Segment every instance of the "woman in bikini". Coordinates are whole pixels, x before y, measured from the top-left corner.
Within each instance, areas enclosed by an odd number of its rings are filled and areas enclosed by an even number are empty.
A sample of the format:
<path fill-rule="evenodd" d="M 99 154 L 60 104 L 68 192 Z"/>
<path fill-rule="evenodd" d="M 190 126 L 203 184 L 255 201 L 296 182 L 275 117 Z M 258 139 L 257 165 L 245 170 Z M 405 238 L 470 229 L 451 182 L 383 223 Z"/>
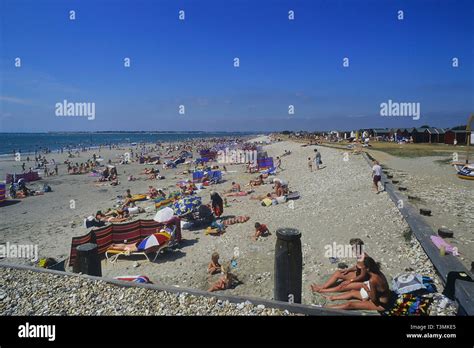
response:
<path fill-rule="evenodd" d="M 363 246 L 364 244 L 362 240 L 358 238 L 354 238 L 349 242 L 352 247 L 357 260 L 356 265 L 347 269 L 337 271 L 321 286 L 315 284 L 311 285 L 313 292 L 334 292 L 345 291 L 345 287 L 353 283 L 363 282 L 368 280 L 368 275 L 364 263 L 364 259 L 369 256 L 363 251 Z M 343 281 L 339 283 L 336 286 L 337 281 Z"/>
<path fill-rule="evenodd" d="M 349 300 L 354 299 L 358 301 L 351 301 L 341 304 L 329 306 L 327 307 L 348 310 L 367 310 L 384 311 L 390 306 L 392 299 L 392 292 L 391 292 L 386 278 L 381 271 L 377 263 L 370 257 L 364 257 L 364 264 L 368 272 L 369 280 L 362 283 L 352 284 L 354 289 L 342 294 L 335 296 L 329 296 L 328 299 L 332 301 L 337 300 Z"/>

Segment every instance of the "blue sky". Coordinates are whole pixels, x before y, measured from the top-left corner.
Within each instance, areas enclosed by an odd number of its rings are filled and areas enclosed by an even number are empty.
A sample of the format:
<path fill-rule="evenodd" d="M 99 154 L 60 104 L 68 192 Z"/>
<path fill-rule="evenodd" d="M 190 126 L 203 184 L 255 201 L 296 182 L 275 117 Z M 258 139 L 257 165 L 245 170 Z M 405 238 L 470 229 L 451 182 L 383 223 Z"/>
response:
<path fill-rule="evenodd" d="M 225 0 L 154 1 L 150 0 L 0 0 L 0 131 L 195 130 L 224 131 L 346 129 L 366 127 L 389 127 L 429 125 L 447 127 L 465 123 L 469 113 L 474 110 L 474 1 L 376 0 L 323 0 Z M 380 103 L 390 100 L 404 102 L 420 102 L 421 119 L 380 117 Z M 94 102 L 96 106 L 95 120 L 55 116 L 55 104 L 66 99 L 71 102 Z M 179 9 L 185 10 L 185 22 L 177 20 Z M 125 68 L 122 61 L 126 57 L 131 58 L 131 68 Z M 459 58 L 459 68 L 453 68 L 451 64 L 453 56 Z M 76 10 L 76 21 L 69 21 L 69 10 Z M 295 10 L 295 21 L 288 21 L 288 10 Z M 341 66 L 344 56 L 351 60 L 348 69 Z M 404 10 L 405 20 L 397 20 L 397 10 Z M 295 115 L 288 115 L 288 105 L 295 105 Z M 16 56 L 22 59 L 21 69 L 14 66 Z M 235 69 L 232 60 L 239 57 L 241 66 Z M 186 109 L 185 115 L 180 115 L 177 108 L 182 104 Z"/>

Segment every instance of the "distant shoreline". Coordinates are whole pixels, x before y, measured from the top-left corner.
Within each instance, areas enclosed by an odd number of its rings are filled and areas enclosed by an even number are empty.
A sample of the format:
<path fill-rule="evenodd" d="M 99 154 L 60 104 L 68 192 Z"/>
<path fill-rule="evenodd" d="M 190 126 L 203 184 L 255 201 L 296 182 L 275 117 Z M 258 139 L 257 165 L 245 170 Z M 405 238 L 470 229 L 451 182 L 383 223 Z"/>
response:
<path fill-rule="evenodd" d="M 264 131 L 260 132 L 254 131 L 45 131 L 43 132 L 0 132 L 0 134 L 206 134 L 210 133 L 215 134 L 234 134 L 238 133 L 245 134 L 253 134 L 272 133 L 269 131 Z"/>
<path fill-rule="evenodd" d="M 134 144 L 168 143 L 208 138 L 249 137 L 255 136 L 260 133 L 254 132 L 177 132 L 148 132 L 143 131 L 137 132 L 120 132 L 108 131 L 106 132 L 69 132 L 31 133 L 0 133 L 0 158 L 12 156 L 14 152 L 20 152 L 21 156 L 34 154 L 35 152 L 42 153 L 47 149 L 52 152 L 65 151 L 73 151 L 80 150 L 84 148 L 93 149 L 115 145 L 122 147 Z"/>

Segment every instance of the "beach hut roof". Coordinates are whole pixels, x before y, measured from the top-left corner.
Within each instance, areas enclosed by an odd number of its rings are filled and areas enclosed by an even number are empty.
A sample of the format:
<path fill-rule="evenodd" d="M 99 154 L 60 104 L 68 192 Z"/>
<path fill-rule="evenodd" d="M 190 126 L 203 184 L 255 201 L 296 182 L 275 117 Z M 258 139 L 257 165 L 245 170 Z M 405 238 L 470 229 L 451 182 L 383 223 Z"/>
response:
<path fill-rule="evenodd" d="M 373 129 L 373 132 L 376 134 L 388 134 L 392 131 L 389 129 L 385 128 L 382 128 L 378 129 Z"/>
<path fill-rule="evenodd" d="M 444 129 L 440 128 L 433 127 L 429 127 L 428 129 L 431 134 L 443 134 L 445 133 Z"/>
<path fill-rule="evenodd" d="M 450 130 L 445 131 L 447 132 L 451 132 L 460 134 L 461 133 L 467 133 L 467 130 L 454 130 L 450 129 Z"/>

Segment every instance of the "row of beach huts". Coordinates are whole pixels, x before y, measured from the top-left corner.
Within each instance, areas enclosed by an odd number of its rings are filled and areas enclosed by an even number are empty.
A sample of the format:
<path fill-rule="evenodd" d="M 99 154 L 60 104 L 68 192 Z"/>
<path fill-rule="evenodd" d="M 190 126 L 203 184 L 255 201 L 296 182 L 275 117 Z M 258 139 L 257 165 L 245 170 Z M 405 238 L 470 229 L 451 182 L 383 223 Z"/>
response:
<path fill-rule="evenodd" d="M 341 131 L 313 132 L 294 132 L 291 136 L 298 137 L 323 137 L 329 140 L 334 141 L 360 139 L 368 138 L 380 141 L 407 141 L 415 143 L 432 143 L 458 145 L 466 145 L 468 140 L 468 131 L 464 129 L 448 129 L 433 127 L 419 127 L 417 128 L 383 128 L 363 129 L 348 131 Z"/>

